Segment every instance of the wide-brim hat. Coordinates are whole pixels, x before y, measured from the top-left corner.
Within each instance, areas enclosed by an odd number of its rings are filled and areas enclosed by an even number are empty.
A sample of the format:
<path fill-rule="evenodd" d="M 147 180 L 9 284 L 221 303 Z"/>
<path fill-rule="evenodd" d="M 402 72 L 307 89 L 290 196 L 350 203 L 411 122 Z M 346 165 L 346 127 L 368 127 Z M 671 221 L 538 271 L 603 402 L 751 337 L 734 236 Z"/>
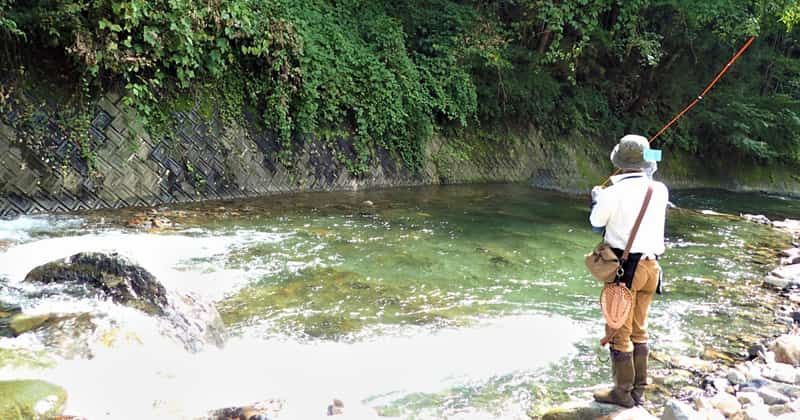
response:
<path fill-rule="evenodd" d="M 648 140 L 644 137 L 639 135 L 626 135 L 620 139 L 619 143 L 615 146 L 610 155 L 611 162 L 618 168 L 624 170 L 649 169 L 656 167 L 656 162 L 646 161 L 644 157 L 645 151 L 650 149 Z"/>

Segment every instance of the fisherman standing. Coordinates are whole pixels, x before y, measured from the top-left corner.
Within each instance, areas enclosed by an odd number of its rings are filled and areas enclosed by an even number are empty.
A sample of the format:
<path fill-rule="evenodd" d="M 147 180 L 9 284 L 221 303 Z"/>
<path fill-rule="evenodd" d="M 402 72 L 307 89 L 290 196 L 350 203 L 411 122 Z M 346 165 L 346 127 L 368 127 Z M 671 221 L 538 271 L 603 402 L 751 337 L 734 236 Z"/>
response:
<path fill-rule="evenodd" d="M 611 178 L 612 184 L 609 188 L 595 187 L 592 191 L 593 206 L 590 217 L 591 226 L 605 229 L 604 240 L 620 258 L 626 246 L 648 191 L 648 187 L 652 187 L 652 193 L 638 231 L 635 235 L 628 258 L 623 265 L 624 274 L 621 280 L 631 292 L 632 299 L 630 312 L 624 324 L 612 333 L 606 325 L 607 336 L 611 336 L 610 346 L 614 387 L 610 390 L 595 393 L 594 398 L 599 402 L 610 403 L 628 407 L 642 404 L 644 399 L 644 389 L 647 383 L 648 338 L 647 327 L 647 316 L 654 294 L 659 290 L 662 272 L 658 260 L 665 250 L 664 233 L 668 195 L 668 189 L 663 183 L 651 180 L 656 167 L 657 153 L 650 149 L 647 139 L 638 135 L 625 135 L 611 153 L 611 162 L 623 172 Z"/>

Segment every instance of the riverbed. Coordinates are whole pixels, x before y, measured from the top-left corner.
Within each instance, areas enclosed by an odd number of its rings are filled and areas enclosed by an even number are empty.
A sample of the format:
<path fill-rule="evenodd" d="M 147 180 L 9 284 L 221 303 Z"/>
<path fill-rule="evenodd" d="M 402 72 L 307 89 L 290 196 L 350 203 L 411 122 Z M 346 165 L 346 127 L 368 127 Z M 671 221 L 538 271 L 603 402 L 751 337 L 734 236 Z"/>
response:
<path fill-rule="evenodd" d="M 0 222 L 0 300 L 20 304 L 26 313 L 93 312 L 105 321 L 92 335 L 91 359 L 80 352 L 57 351 L 32 334 L 0 340 L 0 378 L 42 378 L 66 388 L 69 398 L 66 412 L 91 418 L 192 418 L 217 408 L 274 398 L 285 401 L 279 419 L 320 418 L 333 397 L 345 401 L 346 412 L 356 418 L 383 416 L 408 419 L 526 419 L 530 410 L 589 395 L 589 387 L 608 380 L 607 353 L 597 345 L 603 333 L 598 306 L 599 285 L 584 270 L 582 256 L 601 239 L 588 228 L 588 199 L 532 189 L 524 184 L 411 188 L 361 192 L 303 194 L 175 206 L 156 210 L 173 226 L 147 230 L 124 226 L 143 210 L 129 209 L 64 216 L 31 216 Z M 776 260 L 774 250 L 788 246 L 789 236 L 738 217 L 739 211 L 800 219 L 800 202 L 785 197 L 705 191 L 675 192 L 667 224 L 668 250 L 661 262 L 666 272 L 665 294 L 655 299 L 650 318 L 654 351 L 699 356 L 712 350 L 736 357 L 750 342 L 772 333 L 773 310 L 754 292 Z M 159 332 L 158 322 L 141 313 L 105 302 L 59 296 L 36 299 L 25 298 L 23 279 L 33 267 L 83 251 L 119 252 L 151 271 L 168 289 L 195 293 L 215 302 L 229 331 L 225 346 L 192 353 Z"/>

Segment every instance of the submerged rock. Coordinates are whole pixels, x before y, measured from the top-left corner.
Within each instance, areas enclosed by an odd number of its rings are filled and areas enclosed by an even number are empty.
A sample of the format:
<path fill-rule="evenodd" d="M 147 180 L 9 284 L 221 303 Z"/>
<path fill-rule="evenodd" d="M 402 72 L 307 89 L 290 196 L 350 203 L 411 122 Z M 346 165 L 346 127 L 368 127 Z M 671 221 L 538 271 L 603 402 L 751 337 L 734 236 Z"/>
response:
<path fill-rule="evenodd" d="M 207 344 L 222 346 L 224 342 L 224 324 L 219 313 L 213 304 L 191 294 L 180 294 L 168 291 L 150 272 L 117 254 L 81 253 L 60 261 L 55 261 L 33 269 L 26 277 L 24 281 L 44 285 L 33 296 L 65 294 L 80 298 L 90 297 L 110 300 L 118 304 L 130 307 L 165 320 L 167 325 L 165 333 L 178 339 L 188 350 L 197 351 Z M 76 318 L 75 314 L 67 316 L 42 315 L 30 320 L 25 320 L 25 324 L 38 323 L 24 330 L 28 331 L 57 321 L 62 324 L 65 319 Z M 61 334 L 61 338 L 67 338 L 71 347 L 78 349 L 81 345 L 81 336 Z M 18 335 L 25 331 L 11 328 Z M 68 331 L 78 331 L 73 328 L 67 328 Z M 84 342 L 83 349 L 89 351 Z M 63 327 L 56 331 L 65 331 Z"/>
<path fill-rule="evenodd" d="M 65 391 L 60 387 L 40 380 L 16 380 L 12 381 L 0 381 L 0 419 L 29 419 L 50 418 L 60 415 L 63 411 L 67 396 Z"/>

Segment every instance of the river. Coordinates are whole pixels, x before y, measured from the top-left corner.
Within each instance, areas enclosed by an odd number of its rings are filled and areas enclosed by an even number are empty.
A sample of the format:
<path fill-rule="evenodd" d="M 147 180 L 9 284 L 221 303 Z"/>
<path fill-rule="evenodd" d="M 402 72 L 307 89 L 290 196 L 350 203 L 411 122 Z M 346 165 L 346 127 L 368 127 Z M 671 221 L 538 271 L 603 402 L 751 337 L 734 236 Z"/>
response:
<path fill-rule="evenodd" d="M 149 232 L 122 227 L 137 210 L 106 211 L 67 216 L 30 216 L 0 222 L 0 300 L 20 304 L 26 313 L 91 312 L 101 320 L 91 335 L 91 359 L 78 352 L 56 351 L 34 333 L 0 340 L 0 379 L 41 378 L 65 387 L 69 395 L 67 412 L 94 418 L 190 418 L 218 408 L 276 397 L 286 401 L 280 419 L 320 418 L 333 397 L 343 399 L 349 418 L 391 417 L 413 419 L 526 419 L 529 410 L 574 398 L 586 398 L 589 386 L 608 381 L 607 353 L 598 347 L 602 332 L 598 303 L 599 287 L 583 268 L 582 257 L 600 238 L 589 230 L 587 199 L 515 185 L 486 185 L 412 188 L 360 192 L 303 194 L 177 206 L 162 212 L 176 222 L 176 228 Z M 735 354 L 754 338 L 769 333 L 773 312 L 752 293 L 775 260 L 773 250 L 788 244 L 788 237 L 761 225 L 717 213 L 764 213 L 771 217 L 800 218 L 800 201 L 781 197 L 694 190 L 675 193 L 667 224 L 668 250 L 662 261 L 666 275 L 666 293 L 656 298 L 651 312 L 652 346 L 660 352 L 701 356 L 708 348 Z M 56 296 L 35 299 L 25 298 L 22 280 L 33 267 L 83 251 L 113 251 L 125 255 L 155 274 L 168 289 L 197 293 L 215 302 L 228 328 L 225 348 L 191 353 L 159 332 L 157 322 L 142 313 L 105 302 Z"/>

